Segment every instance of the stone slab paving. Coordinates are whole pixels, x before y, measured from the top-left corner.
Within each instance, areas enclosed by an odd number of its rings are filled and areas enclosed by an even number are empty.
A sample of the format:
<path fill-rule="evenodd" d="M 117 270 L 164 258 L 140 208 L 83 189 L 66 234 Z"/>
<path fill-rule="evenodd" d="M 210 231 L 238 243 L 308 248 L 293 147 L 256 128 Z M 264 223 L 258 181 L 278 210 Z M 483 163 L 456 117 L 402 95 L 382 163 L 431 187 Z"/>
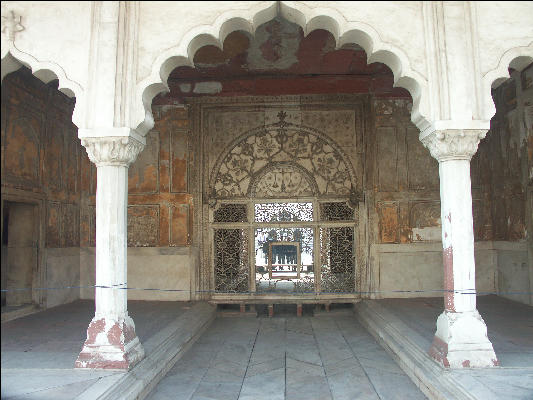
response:
<path fill-rule="evenodd" d="M 86 330 L 94 314 L 94 301 L 78 301 L 60 306 L 1 324 L 1 399 L 73 399 L 95 384 L 105 381 L 111 385 L 123 376 L 125 372 L 94 370 L 84 370 L 74 369 L 74 363 L 86 338 Z M 137 334 L 145 347 L 146 355 L 150 353 L 157 344 L 151 338 L 190 308 L 190 303 L 129 301 L 128 305 L 130 314 L 134 320 Z"/>
<path fill-rule="evenodd" d="M 493 295 L 477 296 L 477 309 L 487 325 L 487 333 L 502 367 L 511 368 L 533 368 L 533 307 Z M 418 298 L 416 299 L 396 299 L 378 300 L 378 302 L 385 306 L 395 314 L 411 328 L 421 335 L 426 342 L 420 345 L 429 348 L 435 334 L 437 318 L 443 310 L 443 298 Z"/>
<path fill-rule="evenodd" d="M 496 368 L 451 370 L 445 372 L 449 379 L 466 390 L 472 398 L 483 400 L 516 399 L 533 400 L 533 307 L 493 295 L 477 297 L 477 307 L 487 326 L 487 332 L 502 367 Z M 437 316 L 443 311 L 443 298 L 418 298 L 416 299 L 397 299 L 377 300 L 376 302 L 400 319 L 408 328 L 417 334 L 417 345 L 422 353 L 427 353 L 435 333 Z"/>
<path fill-rule="evenodd" d="M 149 400 L 185 399 L 254 400 L 269 399 L 307 400 L 348 399 L 425 399 L 425 397 L 373 338 L 357 321 L 353 315 L 334 315 L 327 317 L 219 318 L 185 355 L 175 365 L 148 396 Z"/>

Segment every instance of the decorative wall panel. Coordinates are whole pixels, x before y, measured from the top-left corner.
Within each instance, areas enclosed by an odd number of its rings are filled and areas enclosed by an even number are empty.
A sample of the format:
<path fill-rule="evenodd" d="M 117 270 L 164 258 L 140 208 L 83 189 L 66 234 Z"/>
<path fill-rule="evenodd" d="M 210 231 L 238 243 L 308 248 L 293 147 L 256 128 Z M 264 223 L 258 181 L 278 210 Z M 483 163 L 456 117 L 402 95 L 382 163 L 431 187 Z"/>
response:
<path fill-rule="evenodd" d="M 189 150 L 188 145 L 188 132 L 182 129 L 180 130 L 173 130 L 170 135 L 171 157 L 172 172 L 171 179 L 171 192 L 176 193 L 185 193 L 188 189 L 188 184 L 187 180 L 188 174 Z"/>
<path fill-rule="evenodd" d="M 397 243 L 399 239 L 398 234 L 399 222 L 398 217 L 399 207 L 398 203 L 378 203 L 377 208 L 379 217 L 380 233 L 381 243 Z"/>
<path fill-rule="evenodd" d="M 16 183 L 20 182 L 24 187 L 29 187 L 40 186 L 40 155 L 41 121 L 39 117 L 29 113 L 22 115 L 17 115 L 22 111 L 13 108 L 9 110 L 6 136 L 5 137 L 5 143 L 4 166 L 6 170 L 6 175 L 12 182 Z"/>
<path fill-rule="evenodd" d="M 305 175 L 314 177 L 319 194 L 332 195 L 348 195 L 353 184 L 351 179 L 350 168 L 339 148 L 331 141 L 317 131 L 285 121 L 287 114 L 280 110 L 277 115 L 279 122 L 253 129 L 235 141 L 218 162 L 212 180 L 212 186 L 217 197 L 224 198 L 246 197 L 249 192 L 255 192 L 259 189 L 265 195 L 275 195 L 277 187 L 284 186 L 289 196 L 310 192 L 313 185 Z M 259 186 L 254 185 L 249 189 L 250 184 L 257 180 Z M 294 178 L 288 179 L 295 170 Z M 272 169 L 265 173 L 264 167 Z M 256 180 L 257 175 L 265 179 Z M 289 163 L 295 164 L 289 167 Z"/>
<path fill-rule="evenodd" d="M 408 179 L 408 186 L 409 190 L 439 190 L 439 178 L 438 161 L 432 157 L 428 151 L 419 140 L 419 131 L 414 127 L 407 130 L 406 136 L 407 144 L 407 157 Z"/>
<path fill-rule="evenodd" d="M 61 204 L 57 202 L 48 202 L 47 209 L 47 217 L 46 240 L 46 246 L 54 248 L 56 247 L 60 247 L 61 235 L 60 237 L 61 229 L 61 220 L 60 216 L 61 208 Z"/>
<path fill-rule="evenodd" d="M 57 122 L 57 120 L 48 120 L 44 144 L 44 180 L 47 182 L 50 189 L 56 191 L 62 191 L 62 180 L 63 174 L 68 176 L 69 174 L 65 174 L 63 163 L 64 156 L 67 156 L 64 145 L 66 126 Z"/>
<path fill-rule="evenodd" d="M 180 204 L 170 207 L 171 219 L 171 229 L 170 246 L 185 246 L 190 244 L 189 232 L 190 228 L 190 216 L 189 211 L 190 207 L 186 204 Z"/>
<path fill-rule="evenodd" d="M 72 123 L 71 119 L 74 105 L 74 101 L 58 91 L 53 87 L 53 83 L 46 85 L 32 75 L 30 71 L 24 67 L 5 77 L 2 87 L 2 193 L 9 193 L 10 201 L 35 203 L 36 198 L 43 201 L 43 244 L 48 247 L 60 247 L 79 246 L 80 212 L 80 178 L 79 155 L 83 149 L 77 137 L 77 129 Z"/>
<path fill-rule="evenodd" d="M 160 151 L 159 140 L 159 133 L 156 131 L 151 131 L 146 137 L 146 145 L 143 151 L 138 156 L 134 162 L 129 168 L 128 190 L 130 194 L 144 194 L 157 193 L 159 189 L 159 155 Z"/>
<path fill-rule="evenodd" d="M 377 156 L 378 179 L 380 191 L 398 191 L 398 164 L 397 166 L 398 157 L 397 129 L 394 127 L 380 127 L 376 129 L 377 150 L 378 158 Z"/>
<path fill-rule="evenodd" d="M 188 131 L 189 121 L 188 111 L 182 107 L 165 106 L 153 108 L 155 123 L 154 129 L 147 135 L 147 144 L 137 159 L 129 168 L 129 182 L 128 247 L 163 246 L 186 246 L 192 244 L 192 195 L 187 190 L 187 178 L 191 151 L 188 147 L 189 135 Z M 82 235 L 82 242 L 94 247 L 94 218 L 96 183 L 96 168 L 87 158 L 86 152 L 82 148 L 81 169 L 81 185 L 83 189 L 82 197 L 85 209 L 80 225 L 86 227 L 80 231 Z"/>
<path fill-rule="evenodd" d="M 159 241 L 159 205 L 133 205 L 128 207 L 128 246 L 141 247 L 153 247 L 158 245 Z"/>
<path fill-rule="evenodd" d="M 61 208 L 61 222 L 62 226 L 63 240 L 62 247 L 78 247 L 80 243 L 79 238 L 79 207 L 74 204 L 63 204 Z"/>

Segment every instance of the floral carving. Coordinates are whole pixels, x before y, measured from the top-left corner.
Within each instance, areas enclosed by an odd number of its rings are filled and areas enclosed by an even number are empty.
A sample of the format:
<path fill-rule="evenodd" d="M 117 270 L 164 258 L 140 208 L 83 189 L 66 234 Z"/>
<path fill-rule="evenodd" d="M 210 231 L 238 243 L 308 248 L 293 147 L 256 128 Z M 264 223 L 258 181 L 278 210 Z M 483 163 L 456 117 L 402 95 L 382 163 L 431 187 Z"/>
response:
<path fill-rule="evenodd" d="M 262 198 L 284 198 L 308 196 L 313 196 L 317 191 L 316 183 L 312 177 L 308 174 L 306 170 L 301 167 L 287 163 L 277 163 L 257 174 L 250 186 L 250 196 Z"/>
<path fill-rule="evenodd" d="M 435 131 L 422 139 L 421 140 L 425 147 L 428 148 L 432 156 L 440 162 L 451 160 L 470 160 L 477 150 L 479 141 L 485 137 L 487 130 L 444 130 L 442 131 Z"/>
<path fill-rule="evenodd" d="M 138 154 L 143 150 L 145 144 L 138 140 L 130 136 L 122 137 L 89 137 L 81 139 L 81 144 L 85 147 L 90 160 L 98 166 L 112 165 L 128 167 L 136 159 Z"/>
<path fill-rule="evenodd" d="M 319 195 L 323 194 L 348 195 L 352 186 L 350 169 L 340 151 L 321 134 L 304 127 L 287 122 L 284 115 L 281 111 L 278 115 L 280 121 L 249 133 L 240 138 L 219 162 L 213 185 L 217 197 L 225 198 L 234 197 L 244 197 L 248 194 L 268 197 L 285 192 L 287 196 L 300 195 Z M 262 174 L 266 167 L 272 168 L 266 175 Z M 261 174 L 261 182 L 258 184 L 258 178 Z"/>
<path fill-rule="evenodd" d="M 6 33 L 8 37 L 9 41 L 13 42 L 15 38 L 15 34 L 26 29 L 21 24 L 21 16 L 15 14 L 13 10 L 9 11 L 9 12 L 7 17 L 2 16 L 2 32 Z"/>

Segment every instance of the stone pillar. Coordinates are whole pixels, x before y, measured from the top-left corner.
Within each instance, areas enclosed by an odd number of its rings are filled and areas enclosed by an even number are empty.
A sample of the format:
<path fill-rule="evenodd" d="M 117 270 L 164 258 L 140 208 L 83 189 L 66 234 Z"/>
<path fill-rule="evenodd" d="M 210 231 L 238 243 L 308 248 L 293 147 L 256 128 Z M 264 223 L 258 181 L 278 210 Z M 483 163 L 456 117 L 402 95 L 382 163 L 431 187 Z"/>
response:
<path fill-rule="evenodd" d="M 433 157 L 439 160 L 440 191 L 444 273 L 444 312 L 438 317 L 436 333 L 429 354 L 442 365 L 453 368 L 497 366 L 498 362 L 491 343 L 488 339 L 486 325 L 476 308 L 475 269 L 471 187 L 470 172 L 470 161 L 477 148 L 479 142 L 486 134 L 486 130 L 447 130 L 433 132 L 422 139 L 423 144 L 429 149 Z"/>
<path fill-rule="evenodd" d="M 98 137 L 82 138 L 82 144 L 86 149 L 90 159 L 97 167 L 96 220 L 96 269 L 95 314 L 87 330 L 87 338 L 75 364 L 77 368 L 129 369 L 144 357 L 144 350 L 135 332 L 135 326 L 127 311 L 127 237 L 128 168 L 143 148 L 145 144 L 129 135 L 122 137 Z"/>

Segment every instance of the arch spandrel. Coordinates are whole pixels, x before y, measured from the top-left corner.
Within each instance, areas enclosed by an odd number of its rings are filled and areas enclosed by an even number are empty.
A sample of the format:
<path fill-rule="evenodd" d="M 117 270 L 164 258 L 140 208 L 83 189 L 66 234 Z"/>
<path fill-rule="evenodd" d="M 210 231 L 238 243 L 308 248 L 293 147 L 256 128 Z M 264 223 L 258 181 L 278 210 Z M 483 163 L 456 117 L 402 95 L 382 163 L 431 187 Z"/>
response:
<path fill-rule="evenodd" d="M 293 195 L 320 196 L 349 196 L 355 186 L 354 173 L 350 162 L 339 146 L 324 134 L 314 129 L 284 121 L 286 114 L 282 111 L 278 114 L 279 122 L 254 129 L 242 135 L 231 143 L 218 159 L 212 172 L 211 181 L 211 193 L 218 198 L 241 198 L 254 197 L 260 193 L 275 197 L 276 189 L 272 187 L 268 188 L 269 180 L 272 184 L 285 185 L 286 191 L 294 192 L 290 195 L 286 194 L 280 197 L 289 197 Z"/>

